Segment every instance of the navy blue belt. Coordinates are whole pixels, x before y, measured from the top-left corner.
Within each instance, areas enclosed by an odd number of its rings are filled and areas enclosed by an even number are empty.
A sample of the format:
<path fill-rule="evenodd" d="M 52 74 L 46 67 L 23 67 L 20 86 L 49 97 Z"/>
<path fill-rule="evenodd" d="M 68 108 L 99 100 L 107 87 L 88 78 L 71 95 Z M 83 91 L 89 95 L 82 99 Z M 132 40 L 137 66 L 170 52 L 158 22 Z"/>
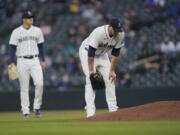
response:
<path fill-rule="evenodd" d="M 38 55 L 27 55 L 25 56 L 18 56 L 18 58 L 19 58 L 32 59 L 36 57 L 38 57 Z"/>

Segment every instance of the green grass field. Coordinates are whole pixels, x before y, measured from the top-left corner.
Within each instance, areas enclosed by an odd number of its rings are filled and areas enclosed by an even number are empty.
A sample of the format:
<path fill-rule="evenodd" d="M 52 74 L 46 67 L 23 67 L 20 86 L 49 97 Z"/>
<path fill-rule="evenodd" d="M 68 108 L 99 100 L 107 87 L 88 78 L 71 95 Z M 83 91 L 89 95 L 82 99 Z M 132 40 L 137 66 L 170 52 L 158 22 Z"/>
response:
<path fill-rule="evenodd" d="M 6 112 L 8 113 L 2 112 L 0 114 L 0 135 L 180 135 L 180 121 L 176 120 L 170 121 L 127 121 L 105 122 L 72 122 L 71 120 L 77 119 L 85 117 L 85 115 L 84 111 L 80 110 L 81 111 L 46 111 L 42 112 L 43 114 L 41 118 L 35 118 L 31 112 L 30 118 L 26 119 L 22 118 L 22 117 L 20 112 Z M 97 112 L 100 113 L 105 112 L 102 110 Z"/>

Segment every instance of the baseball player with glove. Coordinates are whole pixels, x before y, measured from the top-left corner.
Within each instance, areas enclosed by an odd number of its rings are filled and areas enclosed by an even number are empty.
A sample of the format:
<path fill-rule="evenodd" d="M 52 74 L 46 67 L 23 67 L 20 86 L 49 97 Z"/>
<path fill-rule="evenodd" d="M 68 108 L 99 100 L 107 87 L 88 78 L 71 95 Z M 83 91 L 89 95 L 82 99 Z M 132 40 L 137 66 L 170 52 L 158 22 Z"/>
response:
<path fill-rule="evenodd" d="M 81 46 L 79 50 L 79 54 L 83 70 L 84 73 L 86 77 L 85 94 L 86 108 L 85 106 L 86 112 L 88 117 L 95 115 L 95 109 L 96 111 L 95 102 L 95 93 L 97 89 L 101 89 L 105 88 L 105 92 L 107 104 L 108 106 L 109 112 L 117 111 L 118 108 L 116 99 L 115 88 L 115 82 L 116 78 L 115 69 L 118 59 L 120 52 L 121 47 L 124 46 L 124 40 L 125 34 L 123 31 L 122 26 L 119 20 L 115 18 L 113 19 L 112 19 L 108 25 L 105 25 L 95 28 L 89 36 L 83 41 Z M 111 50 L 111 54 L 112 56 L 110 61 L 107 52 Z"/>
<path fill-rule="evenodd" d="M 38 117 L 41 116 L 40 109 L 42 103 L 43 87 L 43 75 L 42 68 L 43 70 L 46 66 L 46 65 L 44 57 L 44 51 L 43 47 L 44 39 L 42 31 L 37 27 L 33 26 L 33 16 L 31 12 L 27 11 L 23 13 L 22 18 L 22 25 L 15 29 L 13 31 L 11 35 L 9 43 L 10 45 L 10 64 L 8 67 L 8 71 L 9 79 L 12 80 L 17 78 L 18 77 L 19 78 L 20 86 L 20 91 L 21 107 L 22 113 L 24 118 L 28 118 L 30 113 L 30 108 L 29 110 L 30 105 L 29 100 L 29 86 L 30 76 L 32 77 L 35 87 L 35 95 L 33 108 L 36 116 Z M 14 72 L 16 72 L 15 63 L 16 59 L 14 58 L 17 58 L 17 68 L 18 74 Z"/>

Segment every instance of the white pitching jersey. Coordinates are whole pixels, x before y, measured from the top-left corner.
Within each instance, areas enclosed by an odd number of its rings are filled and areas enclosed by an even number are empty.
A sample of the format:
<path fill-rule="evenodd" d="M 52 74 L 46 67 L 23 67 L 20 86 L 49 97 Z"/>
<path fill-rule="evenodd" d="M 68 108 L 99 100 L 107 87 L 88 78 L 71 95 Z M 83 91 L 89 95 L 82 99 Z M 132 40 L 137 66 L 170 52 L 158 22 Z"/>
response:
<path fill-rule="evenodd" d="M 125 36 L 124 32 L 119 32 L 117 36 L 115 37 L 110 37 L 108 31 L 108 25 L 105 25 L 98 27 L 92 31 L 92 33 L 82 42 L 84 43 L 82 43 L 85 48 L 89 48 L 89 46 L 93 46 L 91 47 L 96 48 L 95 56 L 96 54 L 96 56 L 103 55 L 114 48 L 122 48 L 120 47 L 124 46 L 124 36 Z"/>
<path fill-rule="evenodd" d="M 38 47 L 37 45 L 44 42 L 44 37 L 40 28 L 33 26 L 32 26 L 28 29 L 26 29 L 22 26 L 17 27 L 19 28 L 14 29 L 10 38 L 9 44 L 12 45 L 18 46 L 17 47 L 16 52 L 16 56 L 20 56 L 33 55 L 39 54 Z"/>

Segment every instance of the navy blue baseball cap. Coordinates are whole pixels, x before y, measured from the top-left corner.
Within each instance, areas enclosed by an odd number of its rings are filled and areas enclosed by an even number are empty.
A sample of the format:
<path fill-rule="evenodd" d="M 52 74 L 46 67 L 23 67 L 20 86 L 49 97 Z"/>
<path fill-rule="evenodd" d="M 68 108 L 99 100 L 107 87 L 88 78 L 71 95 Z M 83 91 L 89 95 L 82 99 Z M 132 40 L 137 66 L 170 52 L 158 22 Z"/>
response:
<path fill-rule="evenodd" d="M 122 26 L 119 19 L 115 18 L 114 18 L 110 20 L 110 27 L 111 25 L 114 30 L 114 31 L 118 32 L 121 32 L 122 30 Z"/>
<path fill-rule="evenodd" d="M 27 18 L 33 18 L 34 17 L 32 13 L 29 11 L 25 11 L 24 13 L 23 11 L 22 18 L 22 19 Z"/>

